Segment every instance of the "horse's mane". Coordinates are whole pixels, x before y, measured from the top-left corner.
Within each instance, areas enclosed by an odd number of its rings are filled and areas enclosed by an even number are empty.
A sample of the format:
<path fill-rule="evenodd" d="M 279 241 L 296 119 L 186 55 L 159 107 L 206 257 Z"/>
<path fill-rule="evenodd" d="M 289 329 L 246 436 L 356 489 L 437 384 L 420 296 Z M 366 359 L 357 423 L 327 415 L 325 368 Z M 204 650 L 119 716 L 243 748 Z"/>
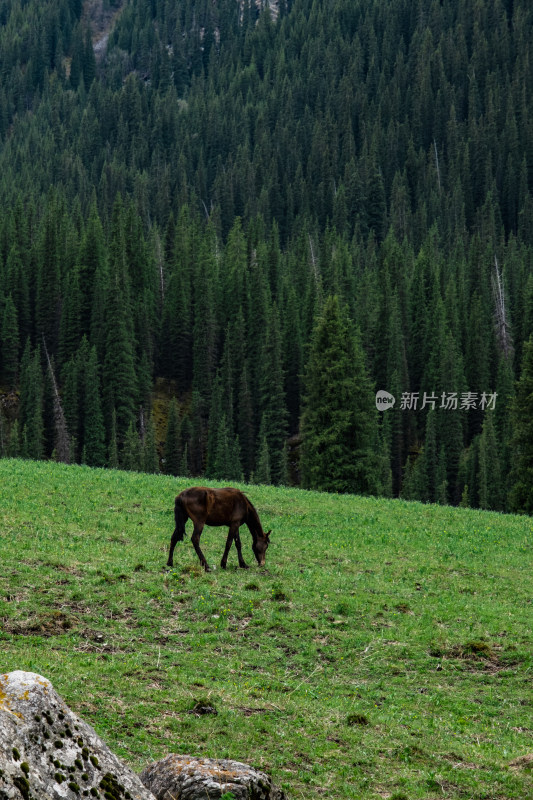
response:
<path fill-rule="evenodd" d="M 257 512 L 251 501 L 244 495 L 247 505 L 247 516 L 246 523 L 253 534 L 263 534 L 262 526 Z"/>

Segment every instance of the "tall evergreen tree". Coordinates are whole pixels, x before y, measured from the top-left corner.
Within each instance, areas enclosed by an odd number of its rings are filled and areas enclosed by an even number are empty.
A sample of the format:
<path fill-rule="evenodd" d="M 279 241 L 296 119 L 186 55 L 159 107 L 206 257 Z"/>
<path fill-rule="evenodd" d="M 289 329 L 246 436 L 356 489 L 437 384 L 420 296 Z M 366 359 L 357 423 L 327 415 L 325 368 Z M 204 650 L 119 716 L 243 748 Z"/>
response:
<path fill-rule="evenodd" d="M 24 456 L 31 459 L 41 459 L 44 454 L 44 432 L 43 409 L 43 377 L 41 365 L 41 352 L 38 346 L 27 368 L 23 383 L 27 395 L 21 399 L 25 404 L 28 410 L 24 425 L 25 441 Z"/>
<path fill-rule="evenodd" d="M 336 296 L 329 296 L 313 332 L 305 378 L 305 392 L 302 420 L 302 449 L 301 462 L 303 487 L 338 492 L 374 493 L 378 491 L 377 462 L 372 446 L 376 438 L 377 419 L 371 383 L 367 373 L 361 345 L 342 306 Z"/>
<path fill-rule="evenodd" d="M 524 343 L 520 378 L 516 386 L 516 395 L 512 408 L 513 430 L 513 466 L 509 502 L 512 510 L 520 513 L 533 514 L 533 365 L 533 335 Z"/>
<path fill-rule="evenodd" d="M 179 410 L 177 401 L 174 396 L 170 401 L 167 423 L 165 442 L 165 473 L 177 476 L 179 472 L 181 458 L 180 447 L 180 429 Z"/>
<path fill-rule="evenodd" d="M 112 469 L 119 469 L 119 460 L 117 436 L 117 418 L 115 409 L 113 408 L 111 418 L 111 429 L 108 448 L 108 467 Z"/>
<path fill-rule="evenodd" d="M 1 345 L 0 349 L 1 359 L 1 369 L 2 383 L 10 388 L 15 388 L 18 371 L 20 342 L 16 308 L 10 294 L 6 300 L 2 321 L 1 334 Z"/>
<path fill-rule="evenodd" d="M 499 453 L 500 449 L 497 441 L 493 411 L 486 411 L 479 443 L 479 508 L 486 509 L 501 510 L 502 478 L 500 467 Z"/>
<path fill-rule="evenodd" d="M 123 206 L 119 197 L 113 211 L 113 225 L 110 248 L 110 262 L 111 272 L 106 303 L 106 318 L 107 326 L 105 344 L 105 356 L 103 364 L 103 378 L 105 413 L 109 421 L 112 409 L 115 409 L 117 425 L 117 441 L 119 445 L 123 442 L 126 432 L 135 416 L 135 411 L 138 389 L 134 358 L 134 342 L 131 299 L 126 251 Z"/>
<path fill-rule="evenodd" d="M 122 468 L 131 471 L 140 471 L 142 464 L 142 452 L 141 443 L 134 421 L 132 420 L 127 430 L 122 453 Z"/>
<path fill-rule="evenodd" d="M 157 449 L 156 432 L 153 415 L 150 413 L 147 424 L 145 437 L 142 449 L 142 471 L 149 473 L 159 473 L 159 457 Z M 187 472 L 183 473 L 180 465 L 179 474 L 188 474 Z"/>
<path fill-rule="evenodd" d="M 84 415 L 83 438 L 83 448 L 85 455 L 85 463 L 90 466 L 97 467 L 104 467 L 106 462 L 105 437 L 105 428 L 101 402 L 99 368 L 97 357 L 96 347 L 92 346 L 85 369 L 84 382 L 84 390 L 83 411 Z"/>
<path fill-rule="evenodd" d="M 256 469 L 253 475 L 253 482 L 259 484 L 263 484 L 267 485 L 271 483 L 271 479 L 270 456 L 265 427 L 264 423 L 261 427 L 259 438 L 259 444 Z"/>
<path fill-rule="evenodd" d="M 275 484 L 279 483 L 282 477 L 282 470 L 283 453 L 287 431 L 287 414 L 284 389 L 284 378 L 282 360 L 280 322 L 276 304 L 272 308 L 263 348 L 261 361 L 260 410 L 264 427 L 264 433 L 267 439 L 270 457 L 271 480 Z"/>

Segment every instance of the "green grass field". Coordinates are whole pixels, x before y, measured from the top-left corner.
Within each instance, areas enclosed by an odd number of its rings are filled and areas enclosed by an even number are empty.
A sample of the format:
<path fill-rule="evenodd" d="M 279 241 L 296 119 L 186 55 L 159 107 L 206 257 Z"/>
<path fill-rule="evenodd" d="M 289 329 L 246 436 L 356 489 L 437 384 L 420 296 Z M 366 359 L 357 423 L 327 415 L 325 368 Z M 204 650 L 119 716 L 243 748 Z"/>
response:
<path fill-rule="evenodd" d="M 533 758 L 512 763 L 533 752 L 533 544 L 532 519 L 411 503 L 253 486 L 246 489 L 266 528 L 274 528 L 265 571 L 253 559 L 248 531 L 243 527 L 241 539 L 250 570 L 239 570 L 234 548 L 226 569 L 203 574 L 189 539 L 176 547 L 174 569 L 165 567 L 173 520 L 173 497 L 191 481 L 46 463 L 0 460 L 0 671 L 31 670 L 47 676 L 70 706 L 94 727 L 114 751 L 136 770 L 172 752 L 241 760 L 266 770 L 291 798 L 430 798 L 523 799 L 533 797 Z M 201 544 L 209 563 L 218 567 L 225 543 L 225 529 L 205 528 Z M 197 716 L 188 712 L 206 699 L 219 713 Z"/>

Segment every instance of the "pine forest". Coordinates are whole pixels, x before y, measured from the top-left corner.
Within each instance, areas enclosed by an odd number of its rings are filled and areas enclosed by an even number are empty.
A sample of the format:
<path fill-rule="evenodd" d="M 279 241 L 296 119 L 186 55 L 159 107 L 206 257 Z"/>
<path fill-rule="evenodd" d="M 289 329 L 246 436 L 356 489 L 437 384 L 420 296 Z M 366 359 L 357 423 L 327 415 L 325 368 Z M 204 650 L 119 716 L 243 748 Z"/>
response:
<path fill-rule="evenodd" d="M 0 0 L 0 455 L 178 475 L 378 495 L 504 511 L 533 513 L 533 4 L 528 0 L 91 0 Z M 381 411 L 376 404 L 376 391 L 395 399 Z"/>

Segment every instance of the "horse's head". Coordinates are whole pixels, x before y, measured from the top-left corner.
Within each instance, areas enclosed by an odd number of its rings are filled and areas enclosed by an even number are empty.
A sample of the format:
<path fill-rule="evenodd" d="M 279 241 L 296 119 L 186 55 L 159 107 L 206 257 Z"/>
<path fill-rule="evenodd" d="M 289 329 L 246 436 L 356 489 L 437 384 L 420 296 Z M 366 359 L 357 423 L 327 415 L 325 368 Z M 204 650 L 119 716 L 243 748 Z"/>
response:
<path fill-rule="evenodd" d="M 255 541 L 252 546 L 253 551 L 256 558 L 259 566 L 265 566 L 265 556 L 269 543 L 269 538 L 271 533 L 271 529 L 267 533 L 258 535 Z"/>

